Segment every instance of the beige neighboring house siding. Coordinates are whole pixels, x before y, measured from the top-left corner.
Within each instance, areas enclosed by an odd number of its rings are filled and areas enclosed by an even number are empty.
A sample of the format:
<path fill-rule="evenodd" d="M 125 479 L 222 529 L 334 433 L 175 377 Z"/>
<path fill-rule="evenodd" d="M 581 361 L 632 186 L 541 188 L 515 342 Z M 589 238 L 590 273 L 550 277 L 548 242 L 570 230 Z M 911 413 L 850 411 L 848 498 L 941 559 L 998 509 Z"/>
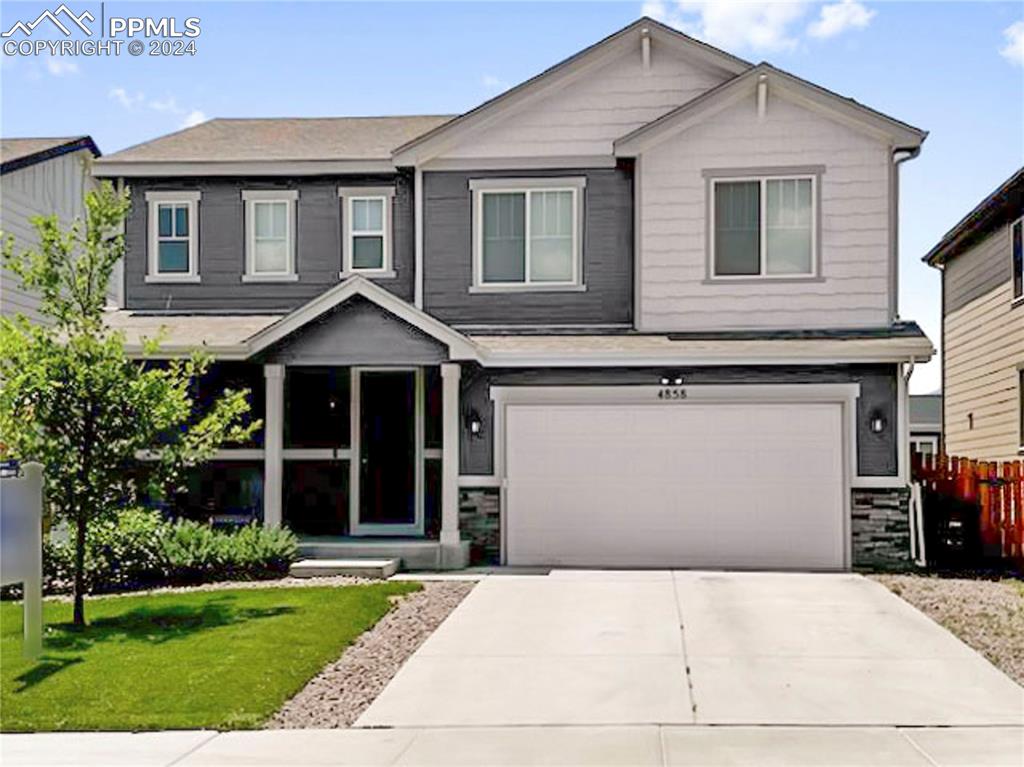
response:
<path fill-rule="evenodd" d="M 644 71 L 639 45 L 593 71 L 586 73 L 503 118 L 492 127 L 483 128 L 438 157 L 442 159 L 523 158 L 598 156 L 611 158 L 614 140 L 640 127 L 729 79 L 731 74 L 715 68 L 699 66 L 667 47 L 655 46 L 650 71 Z"/>
<path fill-rule="evenodd" d="M 64 225 L 70 224 L 75 217 L 84 215 L 84 194 L 95 183 L 86 170 L 84 159 L 93 157 L 90 151 L 84 149 L 0 175 L 0 231 L 14 236 L 16 252 L 29 248 L 38 248 L 38 236 L 30 220 L 34 216 L 56 213 Z M 0 312 L 4 316 L 12 316 L 20 312 L 34 321 L 42 321 L 38 311 L 38 298 L 23 287 L 17 277 L 4 269 L 0 278 Z"/>
<path fill-rule="evenodd" d="M 756 95 L 751 95 L 642 152 L 640 174 L 641 196 L 640 326 L 647 331 L 689 331 L 737 329 L 880 327 L 890 323 L 890 259 L 889 214 L 890 150 L 886 143 L 782 97 L 769 95 L 764 121 L 758 120 Z M 821 166 L 821 280 L 793 282 L 758 279 L 708 284 L 708 186 L 704 171 L 725 169 L 809 167 Z"/>
<path fill-rule="evenodd" d="M 1000 228 L 970 249 L 949 260 L 944 269 L 944 418 L 945 449 L 948 454 L 986 460 L 1010 460 L 1018 458 L 1021 443 L 1018 371 L 1024 364 L 1024 305 L 1013 306 L 1009 225 Z M 973 413 L 973 430 L 969 417 Z"/>

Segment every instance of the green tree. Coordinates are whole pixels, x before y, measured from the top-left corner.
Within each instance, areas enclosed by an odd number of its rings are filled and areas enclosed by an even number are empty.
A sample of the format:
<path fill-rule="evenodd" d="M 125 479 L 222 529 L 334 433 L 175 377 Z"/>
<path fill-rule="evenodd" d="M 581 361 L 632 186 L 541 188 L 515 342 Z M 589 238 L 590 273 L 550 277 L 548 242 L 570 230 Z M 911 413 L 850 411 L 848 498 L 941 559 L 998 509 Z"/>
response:
<path fill-rule="evenodd" d="M 23 317 L 0 319 L 0 456 L 44 464 L 47 505 L 50 513 L 69 522 L 75 535 L 74 624 L 84 625 L 84 561 L 88 523 L 114 515 L 144 494 L 160 496 L 180 482 L 183 472 L 209 459 L 223 443 L 245 440 L 260 424 L 249 419 L 248 390 L 226 390 L 200 413 L 196 406 L 196 381 L 207 369 L 210 359 L 200 354 L 156 364 L 159 339 L 147 339 L 142 360 L 127 355 L 124 335 L 105 328 L 103 314 L 111 273 L 124 252 L 122 224 L 130 205 L 127 191 L 117 192 L 108 181 L 85 197 L 85 216 L 64 229 L 54 215 L 33 218 L 39 238 L 39 247 L 15 254 L 13 239 L 2 234 L 4 264 L 41 298 L 40 311 L 52 324 L 31 324 Z"/>

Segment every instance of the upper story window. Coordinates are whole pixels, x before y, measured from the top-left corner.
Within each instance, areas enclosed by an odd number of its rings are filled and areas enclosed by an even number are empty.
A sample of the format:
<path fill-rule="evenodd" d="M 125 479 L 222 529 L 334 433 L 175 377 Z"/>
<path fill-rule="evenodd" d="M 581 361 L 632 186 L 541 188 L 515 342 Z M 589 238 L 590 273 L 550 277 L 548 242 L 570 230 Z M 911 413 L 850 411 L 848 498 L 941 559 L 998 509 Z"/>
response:
<path fill-rule="evenodd" d="M 490 290 L 522 289 L 533 290 L 582 288 L 582 226 L 581 201 L 585 178 L 532 178 L 528 179 L 480 179 L 471 181 L 474 215 L 474 290 Z"/>
<path fill-rule="evenodd" d="M 242 192 L 245 208 L 245 227 L 246 231 L 245 250 L 246 269 L 242 279 L 247 282 L 266 281 L 297 281 L 295 250 L 295 206 L 298 195 L 298 190 L 247 190 Z"/>
<path fill-rule="evenodd" d="M 197 213 L 200 196 L 199 191 L 179 191 L 175 192 L 146 192 L 148 211 L 148 265 L 147 282 L 198 282 L 198 218 Z"/>
<path fill-rule="evenodd" d="M 395 275 L 392 260 L 392 208 L 394 193 L 394 187 L 344 188 L 338 190 L 342 201 L 343 239 L 342 277 L 357 273 L 387 278 Z"/>
<path fill-rule="evenodd" d="M 788 278 L 815 277 L 817 273 L 817 236 L 818 232 L 817 177 L 812 175 L 757 177 L 711 179 L 709 230 L 711 261 L 711 277 L 716 278 Z"/>
<path fill-rule="evenodd" d="M 1024 299 L 1024 217 L 1011 225 L 1011 249 L 1013 280 L 1013 301 Z"/>

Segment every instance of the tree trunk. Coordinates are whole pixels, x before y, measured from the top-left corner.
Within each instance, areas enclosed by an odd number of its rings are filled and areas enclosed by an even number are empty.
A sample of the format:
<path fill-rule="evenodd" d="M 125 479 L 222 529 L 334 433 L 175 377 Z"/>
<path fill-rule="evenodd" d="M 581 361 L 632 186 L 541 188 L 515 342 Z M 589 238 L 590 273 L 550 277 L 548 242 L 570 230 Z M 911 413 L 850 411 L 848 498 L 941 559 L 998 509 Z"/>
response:
<path fill-rule="evenodd" d="M 76 536 L 74 582 L 74 595 L 73 622 L 76 627 L 85 627 L 84 603 L 85 581 L 85 574 L 86 520 L 84 513 L 78 513 L 76 520 Z"/>

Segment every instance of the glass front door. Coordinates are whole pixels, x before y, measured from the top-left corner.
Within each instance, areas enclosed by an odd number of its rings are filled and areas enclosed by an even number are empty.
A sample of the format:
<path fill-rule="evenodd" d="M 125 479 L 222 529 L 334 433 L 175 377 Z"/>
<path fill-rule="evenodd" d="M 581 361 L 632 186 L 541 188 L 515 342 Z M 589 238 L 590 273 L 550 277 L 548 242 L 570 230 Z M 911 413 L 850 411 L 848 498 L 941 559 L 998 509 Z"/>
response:
<path fill-rule="evenodd" d="M 354 535 L 410 535 L 423 533 L 420 485 L 422 481 L 422 373 L 412 369 L 353 369 L 353 471 L 351 479 L 353 485 L 351 529 Z"/>

